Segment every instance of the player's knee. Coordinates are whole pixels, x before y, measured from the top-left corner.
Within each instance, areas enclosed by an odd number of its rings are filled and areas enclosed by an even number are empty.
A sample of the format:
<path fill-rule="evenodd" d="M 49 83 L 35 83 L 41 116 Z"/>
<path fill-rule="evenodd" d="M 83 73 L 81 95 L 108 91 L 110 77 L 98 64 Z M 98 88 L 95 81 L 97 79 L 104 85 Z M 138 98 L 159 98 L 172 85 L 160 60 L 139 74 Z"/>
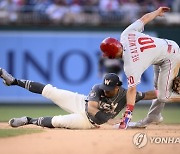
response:
<path fill-rule="evenodd" d="M 170 96 L 169 98 L 165 97 L 162 97 L 158 98 L 159 101 L 163 103 L 171 103 L 172 102 L 172 98 Z"/>
<path fill-rule="evenodd" d="M 44 88 L 42 92 L 42 95 L 47 98 L 50 99 L 51 99 L 52 96 L 53 98 L 55 91 L 56 93 L 57 88 L 52 86 L 53 85 L 47 84 Z"/>
<path fill-rule="evenodd" d="M 168 102 L 168 98 L 164 96 L 160 96 L 159 94 L 158 99 L 159 102 L 167 103 Z"/>
<path fill-rule="evenodd" d="M 52 119 L 52 125 L 57 128 L 59 128 L 63 127 L 62 123 L 63 119 L 64 118 L 60 115 L 58 116 L 54 116 Z"/>
<path fill-rule="evenodd" d="M 47 84 L 44 88 L 42 92 L 42 95 L 46 97 L 50 94 L 48 93 L 51 92 L 52 87 L 53 89 L 52 85 L 48 84 Z"/>
<path fill-rule="evenodd" d="M 176 93 L 172 93 L 167 97 L 159 95 L 161 96 L 158 96 L 158 100 L 161 102 L 166 103 L 179 102 L 180 102 L 180 95 Z"/>
<path fill-rule="evenodd" d="M 168 101 L 168 99 L 166 98 L 159 98 L 158 101 L 160 102 L 167 103 Z"/>

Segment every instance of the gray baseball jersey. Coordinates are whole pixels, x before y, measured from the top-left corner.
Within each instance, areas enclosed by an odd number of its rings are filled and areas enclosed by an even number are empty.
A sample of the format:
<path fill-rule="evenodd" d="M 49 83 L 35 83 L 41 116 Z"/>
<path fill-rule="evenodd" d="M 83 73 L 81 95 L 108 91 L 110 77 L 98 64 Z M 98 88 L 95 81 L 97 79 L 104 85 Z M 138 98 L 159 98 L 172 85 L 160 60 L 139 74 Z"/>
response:
<path fill-rule="evenodd" d="M 107 120 L 111 119 L 118 115 L 121 110 L 125 107 L 126 103 L 126 96 L 127 90 L 122 87 L 120 87 L 117 95 L 112 98 L 110 98 L 106 97 L 103 90 L 98 87 L 101 85 L 94 85 L 91 91 L 88 96 L 88 100 L 86 101 L 94 101 L 98 102 L 98 109 L 102 112 L 104 112 Z M 137 92 L 136 98 L 136 102 L 143 99 L 145 95 L 145 93 Z M 89 118 L 96 123 L 93 115 L 88 114 Z"/>

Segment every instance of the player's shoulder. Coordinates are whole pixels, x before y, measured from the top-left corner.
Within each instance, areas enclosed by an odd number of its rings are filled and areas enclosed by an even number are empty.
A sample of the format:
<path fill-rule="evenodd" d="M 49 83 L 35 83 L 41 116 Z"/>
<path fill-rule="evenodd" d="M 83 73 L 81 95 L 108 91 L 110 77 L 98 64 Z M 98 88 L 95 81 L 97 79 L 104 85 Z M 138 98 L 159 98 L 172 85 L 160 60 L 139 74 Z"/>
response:
<path fill-rule="evenodd" d="M 127 29 L 126 31 L 126 29 L 121 33 L 120 38 L 120 42 L 124 42 L 126 45 L 128 37 L 129 35 L 130 34 L 136 32 L 133 30 L 129 30 Z"/>
<path fill-rule="evenodd" d="M 92 89 L 96 89 L 99 88 L 100 84 L 94 84 L 92 88 Z"/>
<path fill-rule="evenodd" d="M 90 101 L 91 100 L 95 100 L 100 99 L 101 96 L 105 94 L 104 93 L 103 90 L 99 88 L 100 84 L 95 84 L 92 88 L 90 92 L 88 97 Z"/>
<path fill-rule="evenodd" d="M 95 84 L 92 88 L 93 91 L 100 92 L 104 90 L 100 89 L 100 85 L 102 84 Z"/>
<path fill-rule="evenodd" d="M 125 29 L 121 34 L 121 38 L 128 36 L 128 35 L 130 32 L 130 31 Z"/>

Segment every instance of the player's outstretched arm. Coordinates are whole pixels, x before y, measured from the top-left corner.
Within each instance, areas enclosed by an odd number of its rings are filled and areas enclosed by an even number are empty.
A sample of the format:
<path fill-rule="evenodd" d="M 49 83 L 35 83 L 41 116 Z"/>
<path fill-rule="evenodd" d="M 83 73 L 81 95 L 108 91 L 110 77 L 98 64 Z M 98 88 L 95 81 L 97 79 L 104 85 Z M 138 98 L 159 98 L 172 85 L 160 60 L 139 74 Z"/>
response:
<path fill-rule="evenodd" d="M 165 11 L 166 12 L 169 12 L 170 10 L 170 8 L 168 7 L 159 7 L 158 9 L 152 12 L 146 14 L 139 19 L 144 23 L 144 25 L 148 23 L 154 19 L 158 16 L 164 16 Z"/>
<path fill-rule="evenodd" d="M 104 112 L 99 110 L 98 107 L 98 102 L 94 101 L 89 101 L 88 104 L 88 113 L 92 115 L 91 118 L 92 121 L 99 125 L 105 123 L 109 120 L 109 116 L 106 116 L 108 115 Z"/>
<path fill-rule="evenodd" d="M 88 104 L 88 113 L 89 113 L 94 116 L 95 116 L 98 111 L 99 111 L 98 106 L 98 102 L 94 101 L 89 101 Z"/>

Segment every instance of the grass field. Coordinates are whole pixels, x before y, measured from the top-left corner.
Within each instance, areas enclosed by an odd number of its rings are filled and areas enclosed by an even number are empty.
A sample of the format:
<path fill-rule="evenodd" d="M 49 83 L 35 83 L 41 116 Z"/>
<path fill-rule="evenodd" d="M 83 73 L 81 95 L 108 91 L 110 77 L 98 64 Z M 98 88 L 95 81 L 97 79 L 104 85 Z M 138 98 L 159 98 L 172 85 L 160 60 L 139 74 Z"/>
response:
<path fill-rule="evenodd" d="M 54 105 L 1 105 L 0 108 L 0 122 L 6 122 L 10 119 L 14 117 L 18 117 L 27 116 L 34 117 L 49 116 L 60 115 L 69 114 L 58 107 Z M 173 124 L 176 123 L 180 123 L 180 105 L 178 104 L 167 104 L 162 113 L 164 118 L 164 123 L 169 123 Z M 147 113 L 150 106 L 150 105 L 145 106 L 139 105 L 137 104 L 134 111 L 132 120 L 135 121 L 139 120 L 146 116 Z M 120 117 L 121 115 L 123 113 L 120 113 Z"/>
<path fill-rule="evenodd" d="M 38 133 L 43 132 L 43 130 L 33 129 L 0 129 L 0 138 L 11 137 L 20 135 L 27 134 Z"/>

